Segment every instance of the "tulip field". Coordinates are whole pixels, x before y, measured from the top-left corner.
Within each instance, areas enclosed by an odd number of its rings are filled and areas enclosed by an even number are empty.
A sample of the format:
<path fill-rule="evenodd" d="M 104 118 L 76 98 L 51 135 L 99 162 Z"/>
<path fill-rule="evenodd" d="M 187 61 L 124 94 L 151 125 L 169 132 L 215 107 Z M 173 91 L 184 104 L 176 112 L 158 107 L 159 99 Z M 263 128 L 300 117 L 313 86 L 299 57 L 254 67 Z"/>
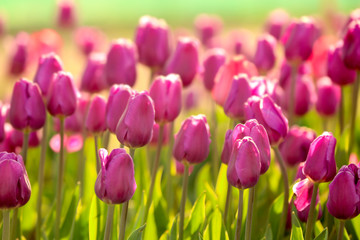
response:
<path fill-rule="evenodd" d="M 91 25 L 82 20 L 88 9 L 79 7 L 80 1 L 61 0 L 52 3 L 55 10 L 51 18 L 51 27 L 30 27 L 11 10 L 12 3 L 0 4 L 0 78 L 0 237 L 4 240 L 24 239 L 157 240 L 251 240 L 305 240 L 360 239 L 360 119 L 358 94 L 360 85 L 360 8 L 352 8 L 348 11 L 337 9 L 334 1 L 320 4 L 320 13 L 297 16 L 283 8 L 271 7 L 262 21 L 261 17 L 247 27 L 240 27 L 220 9 L 219 14 L 196 12 L 191 26 L 172 24 L 170 14 L 141 13 L 132 28 L 116 29 L 99 24 Z M 184 19 L 197 7 L 195 2 Z M 42 18 L 34 14 L 33 22 Z M 131 9 L 126 16 L 138 11 Z M 45 9 L 45 3 L 36 10 Z M 232 13 L 229 6 L 223 8 Z M 153 8 L 144 3 L 153 12 Z"/>

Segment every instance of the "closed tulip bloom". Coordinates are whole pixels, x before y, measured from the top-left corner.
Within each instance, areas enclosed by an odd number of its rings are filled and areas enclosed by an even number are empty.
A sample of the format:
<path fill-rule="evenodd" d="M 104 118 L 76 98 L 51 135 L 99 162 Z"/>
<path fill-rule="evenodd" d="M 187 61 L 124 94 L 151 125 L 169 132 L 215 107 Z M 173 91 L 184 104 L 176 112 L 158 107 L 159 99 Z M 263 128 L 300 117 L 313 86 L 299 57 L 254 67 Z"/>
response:
<path fill-rule="evenodd" d="M 251 137 L 245 137 L 245 138 L 237 140 L 234 144 L 229 163 L 227 171 L 227 178 L 229 183 L 233 186 L 237 188 L 242 189 L 250 188 L 256 185 L 260 176 L 261 163 L 260 160 L 260 154 L 258 149 L 256 145 L 253 141 Z"/>
<path fill-rule="evenodd" d="M 78 95 L 77 98 L 77 104 L 75 112 L 71 115 L 66 118 L 65 121 L 65 131 L 75 133 L 81 133 L 83 129 L 85 121 L 86 121 L 86 116 L 88 111 L 90 99 L 89 98 L 83 95 Z M 60 130 L 60 126 L 59 125 L 58 131 Z"/>
<path fill-rule="evenodd" d="M 114 85 L 111 87 L 106 107 L 106 120 L 107 128 L 108 128 L 110 132 L 115 133 L 117 125 L 124 111 L 127 106 L 129 98 L 135 93 L 128 85 L 121 84 L 119 85 Z"/>
<path fill-rule="evenodd" d="M 324 132 L 323 134 L 318 137 L 311 143 L 306 161 L 303 170 L 304 174 L 314 182 L 327 182 L 331 181 L 334 177 L 336 173 L 335 153 L 336 139 L 332 134 L 328 132 Z"/>
<path fill-rule="evenodd" d="M 107 87 L 107 84 L 104 77 L 104 68 L 106 59 L 104 54 L 100 53 L 92 53 L 87 59 L 87 64 L 84 70 L 81 80 L 80 89 L 81 91 L 85 91 L 90 93 L 94 93 L 99 92 L 103 90 Z"/>
<path fill-rule="evenodd" d="M 105 113 L 106 109 L 106 100 L 102 97 L 98 95 L 93 98 L 93 99 L 90 104 L 85 124 L 87 130 L 94 133 L 99 133 L 105 131 L 106 129 Z"/>
<path fill-rule="evenodd" d="M 285 10 L 281 9 L 274 9 L 270 14 L 267 20 L 266 26 L 265 27 L 267 32 L 272 35 L 275 39 L 280 40 L 285 29 L 289 23 L 290 21 L 290 17 L 288 13 Z"/>
<path fill-rule="evenodd" d="M 360 55 L 359 51 L 356 50 L 360 48 L 360 20 L 355 20 L 350 23 L 350 24 L 345 35 L 342 50 L 342 57 L 345 64 L 348 68 L 353 69 L 359 70 L 360 68 Z"/>
<path fill-rule="evenodd" d="M 298 64 L 308 59 L 312 52 L 313 45 L 315 41 L 319 35 L 319 30 L 315 24 L 313 19 L 309 17 L 302 17 L 300 20 L 292 22 L 287 29 L 282 38 L 282 41 L 284 45 L 286 59 L 291 62 Z"/>
<path fill-rule="evenodd" d="M 166 74 L 174 73 L 180 75 L 184 88 L 190 85 L 194 79 L 198 71 L 199 65 L 199 45 L 198 41 L 189 37 L 182 37 L 178 39 L 177 45 L 175 51 L 171 57 L 166 67 Z"/>
<path fill-rule="evenodd" d="M 288 120 L 283 114 L 280 107 L 275 104 L 271 98 L 267 95 L 263 96 L 265 97 L 260 98 L 255 96 L 248 99 L 248 100 L 245 104 L 245 113 L 246 119 L 256 119 L 259 123 L 264 126 L 267 132 L 269 139 L 271 145 L 275 145 L 279 144 L 282 139 L 287 136 L 288 128 Z"/>
<path fill-rule="evenodd" d="M 37 70 L 34 78 L 34 82 L 38 84 L 41 90 L 43 96 L 46 96 L 49 90 L 54 74 L 62 70 L 63 70 L 63 65 L 61 59 L 54 53 L 48 53 L 50 54 L 43 55 L 41 56 L 39 61 Z"/>
<path fill-rule="evenodd" d="M 47 108 L 50 114 L 57 117 L 60 116 L 70 116 L 75 112 L 77 104 L 77 93 L 73 83 L 73 78 L 71 74 L 63 71 L 59 71 L 55 76 L 51 84 L 48 94 L 47 104 Z"/>
<path fill-rule="evenodd" d="M 84 55 L 88 56 L 92 52 L 100 50 L 103 46 L 105 42 L 105 37 L 104 35 L 99 29 L 91 27 L 81 27 L 76 30 L 74 37 L 74 39 L 78 47 Z"/>
<path fill-rule="evenodd" d="M 329 77 L 323 77 L 317 81 L 317 94 L 316 109 L 319 114 L 325 116 L 330 116 L 335 115 L 338 109 L 340 104 L 341 94 L 341 89 L 339 85 L 333 84 Z"/>
<path fill-rule="evenodd" d="M 329 194 L 327 203 L 327 207 L 330 214 L 339 219 L 348 219 L 356 217 L 360 212 L 360 191 L 359 193 L 360 185 L 360 168 L 354 164 L 350 164 L 350 165 L 342 167 L 329 186 Z"/>
<path fill-rule="evenodd" d="M 192 116 L 188 118 L 183 122 L 179 131 L 175 137 L 175 141 L 173 151 L 173 155 L 178 162 L 186 161 L 191 164 L 201 163 L 205 160 L 208 155 L 209 151 L 210 139 L 210 133 L 208 124 L 205 116 L 200 114 L 201 115 Z"/>
<path fill-rule="evenodd" d="M 139 24 L 136 31 L 135 41 L 138 51 L 139 57 L 139 61 L 145 65 L 151 67 L 163 67 L 170 54 L 169 39 L 169 32 L 168 27 L 166 23 L 163 19 L 159 19 L 149 16 L 144 16 L 139 19 Z"/>
<path fill-rule="evenodd" d="M 143 146 L 149 143 L 152 137 L 152 131 L 155 118 L 155 112 L 154 105 L 153 101 L 147 92 L 141 92 L 130 97 L 127 108 L 124 111 L 117 125 L 116 132 L 117 139 L 126 146 L 130 148 L 138 148 Z"/>
<path fill-rule="evenodd" d="M 280 72 L 278 77 L 279 79 L 279 85 L 283 88 L 285 88 L 289 86 L 290 85 L 291 73 L 291 68 L 292 68 L 289 62 L 285 61 L 283 61 L 280 67 Z M 300 65 L 297 69 L 297 75 L 312 75 L 312 71 L 310 63 L 307 61 L 300 64 Z"/>
<path fill-rule="evenodd" d="M 27 173 L 21 156 L 14 153 L 0 152 L 0 172 L 2 173 L 0 176 L 0 208 L 3 209 L 17 208 L 26 204 L 30 198 L 31 192 L 31 188 Z"/>
<path fill-rule="evenodd" d="M 355 81 L 356 75 L 356 71 L 347 67 L 344 63 L 342 59 L 342 54 L 343 42 L 341 41 L 334 46 L 333 46 L 329 49 L 327 63 L 327 74 L 331 79 L 333 82 L 341 86 L 351 84 Z"/>
<path fill-rule="evenodd" d="M 179 115 L 181 110 L 182 100 L 181 96 L 182 94 L 182 83 L 178 74 L 170 74 L 166 76 L 158 76 L 153 82 L 150 88 L 149 92 L 150 96 L 153 100 L 155 109 L 155 121 L 159 123 L 170 122 L 174 121 Z"/>
<path fill-rule="evenodd" d="M 233 119 L 236 119 L 241 121 L 244 120 L 245 116 L 244 111 L 244 105 L 248 98 L 251 96 L 252 90 L 250 86 L 249 79 L 247 75 L 245 74 L 240 74 L 236 76 L 235 75 L 230 90 L 230 91 L 228 96 L 224 105 L 224 111 L 226 115 Z"/>
<path fill-rule="evenodd" d="M 135 192 L 137 186 L 135 181 L 134 172 L 134 167 L 133 160 L 130 155 L 126 153 L 125 149 L 113 149 L 109 156 L 107 150 L 103 148 L 99 150 L 99 154 L 101 162 L 101 169 L 97 177 L 95 185 L 95 192 L 98 198 L 104 202 L 108 204 L 120 204 L 130 200 Z"/>
<path fill-rule="evenodd" d="M 266 72 L 270 70 L 274 67 L 276 59 L 275 51 L 276 49 L 276 39 L 272 36 L 268 34 L 266 34 L 259 38 L 257 43 L 257 47 L 254 58 L 254 63 L 260 72 Z"/>
<path fill-rule="evenodd" d="M 29 128 L 35 130 L 39 129 L 44 126 L 46 115 L 45 106 L 41 95 L 39 87 L 35 84 L 28 81 L 23 78 L 15 83 L 11 100 L 10 106 L 9 119 L 14 128 L 22 130 L 22 129 Z"/>
<path fill-rule="evenodd" d="M 220 48 L 215 48 L 208 50 L 205 54 L 205 58 L 203 62 L 203 67 L 202 76 L 205 87 L 208 91 L 211 91 L 214 86 L 215 77 L 219 70 L 221 66 L 225 63 L 226 59 L 226 53 L 224 49 Z"/>
<path fill-rule="evenodd" d="M 222 22 L 221 18 L 215 15 L 201 14 L 196 17 L 195 22 L 195 24 L 194 22 L 196 32 L 201 42 L 204 46 L 209 47 L 211 39 L 217 35 L 222 29 Z"/>
<path fill-rule="evenodd" d="M 76 21 L 76 16 L 74 4 L 72 0 L 60 0 L 58 4 L 57 23 L 60 27 L 65 27 L 65 28 L 74 26 Z"/>
<path fill-rule="evenodd" d="M 135 85 L 136 77 L 136 50 L 134 44 L 129 40 L 123 39 L 119 39 L 112 42 L 111 46 L 107 54 L 107 58 L 105 66 L 105 73 L 107 84 L 110 86 L 114 84 L 127 84 L 131 86 Z"/>
<path fill-rule="evenodd" d="M 279 149 L 283 158 L 287 165 L 294 166 L 300 163 L 305 161 L 309 151 L 310 145 L 316 138 L 316 133 L 311 129 L 304 127 L 294 126 L 290 128 L 290 129 L 287 135 L 284 139 L 284 141 L 280 144 Z"/>
<path fill-rule="evenodd" d="M 30 39 L 28 34 L 24 32 L 20 32 L 16 37 L 10 54 L 9 65 L 9 73 L 13 75 L 18 75 L 24 72 L 26 68 L 29 56 L 29 43 Z"/>
<path fill-rule="evenodd" d="M 154 146 L 157 146 L 159 139 L 159 124 L 155 123 L 154 122 L 153 129 L 153 133 L 152 138 L 150 144 Z M 163 145 L 167 145 L 168 144 L 170 135 L 169 124 L 164 124 L 163 135 L 162 139 L 162 143 Z"/>

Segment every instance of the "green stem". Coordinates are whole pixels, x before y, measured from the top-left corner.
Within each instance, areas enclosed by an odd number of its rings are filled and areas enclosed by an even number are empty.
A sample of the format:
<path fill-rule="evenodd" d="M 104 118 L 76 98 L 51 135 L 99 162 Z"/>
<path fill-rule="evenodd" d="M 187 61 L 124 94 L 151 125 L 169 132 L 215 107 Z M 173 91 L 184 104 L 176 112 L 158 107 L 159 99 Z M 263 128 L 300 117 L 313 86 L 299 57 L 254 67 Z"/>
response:
<path fill-rule="evenodd" d="M 170 212 L 172 210 L 173 204 L 173 189 L 171 172 L 172 156 L 173 147 L 174 143 L 174 121 L 170 123 L 169 136 L 169 142 L 168 151 L 167 155 L 165 168 L 166 174 L 166 182 L 167 180 L 166 189 L 166 195 L 168 212 Z"/>
<path fill-rule="evenodd" d="M 56 209 L 55 230 L 55 238 L 56 240 L 60 239 L 60 235 L 61 217 L 61 211 L 62 207 L 61 198 L 64 170 L 65 165 L 64 152 L 64 117 L 60 117 L 60 151 L 59 168 L 58 179 L 57 186 L 56 205 Z"/>
<path fill-rule="evenodd" d="M 231 203 L 232 187 L 228 182 L 228 185 L 226 199 L 224 211 L 224 222 L 226 226 L 227 222 L 228 214 Z"/>
<path fill-rule="evenodd" d="M 120 143 L 120 148 L 124 148 L 124 144 Z"/>
<path fill-rule="evenodd" d="M 95 134 L 94 136 L 95 148 L 96 163 L 96 167 L 97 173 L 99 173 L 101 166 L 100 168 L 101 164 L 100 159 L 98 152 L 98 135 Z"/>
<path fill-rule="evenodd" d="M 109 204 L 108 207 L 107 217 L 105 230 L 104 239 L 105 240 L 109 240 L 111 239 L 112 227 L 113 221 L 114 209 L 115 205 L 111 204 Z"/>
<path fill-rule="evenodd" d="M 3 212 L 3 225 L 2 240 L 10 240 L 10 210 L 8 209 L 4 209 Z"/>
<path fill-rule="evenodd" d="M 326 117 L 323 117 L 323 131 L 328 131 L 328 120 L 330 120 Z"/>
<path fill-rule="evenodd" d="M 290 85 L 289 106 L 288 111 L 289 119 L 288 117 L 289 122 L 289 126 L 292 126 L 294 122 L 295 107 L 296 93 L 296 75 L 298 67 L 295 63 L 294 65 L 291 66 L 291 72 Z"/>
<path fill-rule="evenodd" d="M 28 145 L 29 139 L 29 132 L 30 134 L 29 130 L 25 129 L 27 130 L 24 130 L 23 137 L 23 144 L 21 153 L 23 160 L 25 166 L 26 166 L 27 158 Z"/>
<path fill-rule="evenodd" d="M 45 123 L 43 128 L 43 132 L 41 142 L 41 146 L 40 161 L 39 166 L 38 183 L 39 187 L 37 201 L 37 216 L 36 235 L 36 239 L 40 240 L 41 234 L 42 211 L 41 213 L 42 206 L 42 198 L 44 183 L 44 172 L 46 156 L 47 142 L 47 128 L 48 118 L 46 114 Z"/>
<path fill-rule="evenodd" d="M 183 185 L 181 202 L 180 209 L 180 213 L 179 232 L 179 240 L 183 240 L 184 224 L 185 209 L 185 205 L 186 201 L 188 184 L 189 174 L 189 164 L 185 161 L 183 161 L 184 167 L 184 176 Z"/>
<path fill-rule="evenodd" d="M 238 211 L 238 216 L 237 220 L 235 236 L 235 240 L 240 240 L 241 234 L 242 217 L 243 213 L 243 190 L 241 189 L 239 189 L 239 194 Z"/>
<path fill-rule="evenodd" d="M 339 120 L 340 134 L 342 134 L 344 129 L 344 96 L 343 98 L 344 90 L 342 86 L 341 88 L 341 92 L 339 108 Z"/>
<path fill-rule="evenodd" d="M 109 130 L 106 130 L 103 137 L 103 148 L 108 149 L 109 144 L 110 140 L 110 134 L 111 134 Z"/>
<path fill-rule="evenodd" d="M 245 240 L 250 240 L 251 238 L 251 229 L 252 221 L 253 209 L 255 194 L 255 187 L 253 187 L 249 189 L 249 193 L 248 208 L 246 223 L 245 236 Z"/>
<path fill-rule="evenodd" d="M 80 183 L 80 196 L 81 198 L 84 194 L 84 174 L 86 161 L 85 152 L 86 136 L 86 132 L 84 128 L 83 131 L 82 135 L 83 141 L 83 145 L 80 151 L 78 165 L 78 180 Z"/>
<path fill-rule="evenodd" d="M 127 216 L 128 208 L 129 201 L 126 202 L 122 204 L 121 218 L 120 223 L 119 240 L 124 240 L 125 236 L 126 224 L 126 220 Z"/>
<path fill-rule="evenodd" d="M 352 107 L 351 110 L 350 129 L 349 142 L 348 156 L 350 156 L 354 144 L 355 128 L 356 115 L 357 111 L 358 93 L 360 82 L 360 71 L 357 71 L 357 75 L 355 83 L 353 88 L 351 104 Z"/>
<path fill-rule="evenodd" d="M 280 152 L 277 146 L 276 145 L 273 149 L 276 155 L 276 158 L 279 164 L 283 179 L 284 189 L 284 196 L 283 207 L 282 216 L 280 221 L 277 239 L 282 239 L 282 238 L 284 234 L 287 217 L 287 214 L 289 205 L 288 201 L 289 195 L 289 188 L 288 177 L 285 164 Z"/>
<path fill-rule="evenodd" d="M 212 146 L 212 161 L 213 177 L 213 181 L 215 185 L 217 177 L 217 176 L 219 169 L 218 160 L 218 156 L 217 141 L 213 141 L 211 142 Z M 212 131 L 212 137 L 213 139 L 217 139 L 217 125 L 216 109 L 216 105 L 214 101 L 212 99 L 212 120 L 213 124 Z"/>
<path fill-rule="evenodd" d="M 345 220 L 339 220 L 339 229 L 337 237 L 337 240 L 342 240 L 343 238 L 345 224 Z"/>
<path fill-rule="evenodd" d="M 147 200 L 146 205 L 144 218 L 143 222 L 144 224 L 147 220 L 148 215 L 150 206 L 151 206 L 152 201 L 152 197 L 155 183 L 156 177 L 156 175 L 158 168 L 160 160 L 160 156 L 162 147 L 163 136 L 164 128 L 164 124 L 160 124 L 159 129 L 159 133 L 157 149 L 155 161 L 153 166 L 152 171 L 151 182 Z"/>
<path fill-rule="evenodd" d="M 309 240 L 312 239 L 312 235 L 313 229 L 316 219 L 316 213 L 315 209 L 316 205 L 316 200 L 319 184 L 320 183 L 314 183 L 310 206 L 306 228 L 305 240 Z"/>

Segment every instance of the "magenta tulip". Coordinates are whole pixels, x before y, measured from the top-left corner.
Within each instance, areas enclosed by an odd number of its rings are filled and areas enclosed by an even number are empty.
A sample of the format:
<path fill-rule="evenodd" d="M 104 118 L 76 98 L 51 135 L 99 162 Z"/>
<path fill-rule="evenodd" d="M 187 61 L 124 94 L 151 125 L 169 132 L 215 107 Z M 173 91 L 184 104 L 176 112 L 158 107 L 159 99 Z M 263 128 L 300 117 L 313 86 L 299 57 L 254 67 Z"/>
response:
<path fill-rule="evenodd" d="M 75 26 L 76 20 L 76 16 L 74 4 L 72 0 L 62 0 L 58 2 L 58 6 L 57 21 L 58 26 L 66 28 Z"/>
<path fill-rule="evenodd" d="M 106 89 L 107 85 L 104 75 L 104 69 L 106 58 L 105 60 L 105 55 L 101 53 L 92 53 L 87 59 L 87 64 L 84 70 L 81 80 L 80 89 L 81 91 L 85 91 L 91 93 L 96 93 Z"/>
<path fill-rule="evenodd" d="M 274 67 L 276 59 L 275 51 L 276 49 L 276 39 L 272 36 L 268 34 L 266 34 L 259 38 L 257 43 L 257 47 L 254 58 L 254 63 L 260 72 L 266 73 Z"/>
<path fill-rule="evenodd" d="M 18 33 L 14 41 L 10 55 L 9 64 L 9 73 L 12 75 L 17 75 L 21 74 L 25 71 L 29 57 L 29 45 L 30 39 L 29 35 L 25 32 L 21 32 L 19 33 Z"/>
<path fill-rule="evenodd" d="M 360 48 L 360 20 L 353 20 L 355 21 L 351 22 L 348 28 L 345 36 L 344 39 L 342 50 L 342 57 L 345 64 L 348 68 L 353 69 L 359 70 L 360 68 L 360 54 L 358 50 L 356 50 Z"/>
<path fill-rule="evenodd" d="M 316 82 L 317 88 L 317 94 L 316 109 L 319 114 L 325 116 L 332 116 L 336 114 L 340 104 L 341 96 L 341 87 L 336 84 L 332 83 L 332 81 L 327 77 L 323 77 Z"/>
<path fill-rule="evenodd" d="M 194 22 L 196 32 L 201 42 L 204 46 L 209 47 L 212 39 L 222 30 L 222 22 L 221 18 L 215 15 L 201 14 L 196 17 L 195 24 Z"/>
<path fill-rule="evenodd" d="M 220 48 L 215 48 L 208 50 L 205 54 L 205 58 L 203 62 L 203 67 L 202 76 L 205 87 L 208 91 L 211 91 L 214 86 L 215 77 L 219 70 L 221 66 L 225 63 L 226 59 L 226 53 L 224 49 Z"/>
<path fill-rule="evenodd" d="M 267 32 L 272 35 L 275 39 L 280 40 L 285 29 L 289 23 L 290 21 L 290 17 L 288 13 L 285 10 L 281 9 L 274 9 L 270 14 L 267 20 L 266 25 L 265 27 Z"/>
<path fill-rule="evenodd" d="M 105 116 L 106 106 L 106 100 L 102 97 L 98 95 L 93 98 L 93 99 L 90 104 L 87 117 L 85 123 L 86 129 L 93 133 L 100 133 L 106 130 L 106 123 L 105 119 L 106 115 Z"/>

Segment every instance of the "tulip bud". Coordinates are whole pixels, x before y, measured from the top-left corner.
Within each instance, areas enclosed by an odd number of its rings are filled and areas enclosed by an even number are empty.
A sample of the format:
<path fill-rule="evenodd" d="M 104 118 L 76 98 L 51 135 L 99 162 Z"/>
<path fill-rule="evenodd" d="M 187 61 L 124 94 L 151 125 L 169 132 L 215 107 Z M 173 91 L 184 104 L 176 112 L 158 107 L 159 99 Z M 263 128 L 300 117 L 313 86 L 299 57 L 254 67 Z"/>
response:
<path fill-rule="evenodd" d="M 106 108 L 106 120 L 107 128 L 108 128 L 110 132 L 115 133 L 117 125 L 124 111 L 127 106 L 129 98 L 135 93 L 128 85 L 119 84 L 121 85 L 113 85 L 110 90 L 109 96 Z"/>
<path fill-rule="evenodd" d="M 94 93 L 99 92 L 105 89 L 107 86 L 104 76 L 104 69 L 106 58 L 105 60 L 105 55 L 101 53 L 92 53 L 87 59 L 87 64 L 83 73 L 81 80 L 80 90 L 82 91 L 86 91 L 90 93 Z"/>
<path fill-rule="evenodd" d="M 316 137 L 316 133 L 311 129 L 304 127 L 294 126 L 290 128 L 290 129 L 287 135 L 284 139 L 284 141 L 280 144 L 279 149 L 284 160 L 289 166 L 294 166 L 300 163 L 305 161 L 309 151 L 310 145 Z"/>
<path fill-rule="evenodd" d="M 15 40 L 14 39 L 14 44 L 11 51 L 10 55 L 9 64 L 9 73 L 13 75 L 18 75 L 24 72 L 27 65 L 28 58 L 29 52 L 28 54 L 29 48 L 29 36 L 28 34 L 24 32 L 19 32 L 21 33 L 18 33 Z"/>
<path fill-rule="evenodd" d="M 166 67 L 166 73 L 168 74 L 172 73 L 179 74 L 181 78 L 184 88 L 190 85 L 195 77 L 198 71 L 199 65 L 199 44 L 197 40 L 187 37 L 182 37 L 178 39 L 177 45 L 175 51 L 171 57 Z"/>
<path fill-rule="evenodd" d="M 0 188 L 0 208 L 3 209 L 15 208 L 20 207 L 26 204 L 30 198 L 31 192 L 31 188 L 27 173 L 21 156 L 14 153 L 0 152 L 0 172 L 2 173 L 0 176 L 1 187 Z"/>
<path fill-rule="evenodd" d="M 281 37 L 285 29 L 289 23 L 290 19 L 289 15 L 285 10 L 281 9 L 274 9 L 270 14 L 267 20 L 266 26 L 265 27 L 268 33 L 272 35 L 275 39 L 280 40 Z"/>
<path fill-rule="evenodd" d="M 54 116 L 70 116 L 75 112 L 77 104 L 77 93 L 75 88 L 73 84 L 73 78 L 71 74 L 63 71 L 59 71 L 55 76 L 50 86 L 50 88 L 48 93 L 47 108 L 50 114 Z"/>
<path fill-rule="evenodd" d="M 170 122 L 174 121 L 179 114 L 180 114 L 182 102 L 181 96 L 182 92 L 182 83 L 180 79 L 179 75 L 174 74 L 170 74 L 166 76 L 158 76 L 151 85 L 149 93 L 151 98 L 153 99 L 155 110 L 155 121 L 159 123 Z"/>
<path fill-rule="evenodd" d="M 328 57 L 327 62 L 327 74 L 331 79 L 333 82 L 339 85 L 343 86 L 348 84 L 352 84 L 355 80 L 356 76 L 356 71 L 352 69 L 349 69 L 343 62 L 341 54 L 342 54 L 343 42 L 341 41 L 334 46 L 329 49 Z"/>
<path fill-rule="evenodd" d="M 290 62 L 297 64 L 301 63 L 303 61 L 307 60 L 310 56 L 312 52 L 313 45 L 315 41 L 319 35 L 319 30 L 315 24 L 313 19 L 309 17 L 302 17 L 300 20 L 292 22 L 287 29 L 282 38 L 282 41 L 284 45 L 286 59 Z"/>
<path fill-rule="evenodd" d="M 139 24 L 136 31 L 135 41 L 138 51 L 139 57 L 139 61 L 145 65 L 151 67 L 163 67 L 165 63 L 168 58 L 170 52 L 169 41 L 169 32 L 167 24 L 164 20 L 148 16 L 144 16 L 139 19 Z"/>
<path fill-rule="evenodd" d="M 210 139 L 210 133 L 208 124 L 205 116 L 200 114 L 196 116 L 192 116 L 188 118 L 183 122 L 179 131 L 176 135 L 175 140 L 173 151 L 173 155 L 178 162 L 186 161 L 191 164 L 201 163 L 205 160 L 208 155 L 209 151 Z"/>
<path fill-rule="evenodd" d="M 251 95 L 252 90 L 251 89 L 248 77 L 246 74 L 240 74 L 236 76 L 235 75 L 230 90 L 230 91 L 228 96 L 224 105 L 224 111 L 226 115 L 233 119 L 236 119 L 240 121 L 244 120 L 245 116 L 244 111 L 244 105 L 247 100 Z"/>
<path fill-rule="evenodd" d="M 74 39 L 78 47 L 82 52 L 85 56 L 89 56 L 91 52 L 97 51 L 101 49 L 105 42 L 105 37 L 103 33 L 98 29 L 91 27 L 81 27 L 76 30 L 75 34 Z"/>
<path fill-rule="evenodd" d="M 29 128 L 35 130 L 39 129 L 44 126 L 46 115 L 45 106 L 41 96 L 39 87 L 35 84 L 28 81 L 23 78 L 15 83 L 11 100 L 10 107 L 9 118 L 10 122 L 14 128 L 22 130 L 22 129 Z"/>
<path fill-rule="evenodd" d="M 127 84 L 131 86 L 135 85 L 136 77 L 136 50 L 134 44 L 129 40 L 123 39 L 119 39 L 112 42 L 111 46 L 107 54 L 107 58 L 105 66 L 105 72 L 106 80 L 109 86 L 116 84 Z"/>
<path fill-rule="evenodd" d="M 328 210 L 330 214 L 339 219 L 348 219 L 356 217 L 360 212 L 360 190 L 360 168 L 353 164 L 342 167 L 329 186 L 329 193 L 327 205 Z"/>
<path fill-rule="evenodd" d="M 341 87 L 331 82 L 330 78 L 326 77 L 323 77 L 316 82 L 317 86 L 317 94 L 316 109 L 317 111 L 320 115 L 329 116 L 335 115 L 337 111 L 340 104 L 341 98 Z"/>
<path fill-rule="evenodd" d="M 159 124 L 155 123 L 154 122 L 153 129 L 153 133 L 152 138 L 150 142 L 151 145 L 156 146 L 157 146 L 159 139 L 159 128 L 160 128 Z M 170 136 L 169 124 L 164 124 L 163 127 L 164 128 L 163 130 L 162 145 L 167 145 L 169 141 Z"/>
<path fill-rule="evenodd" d="M 280 68 L 279 79 L 279 85 L 283 88 L 289 87 L 291 79 L 291 74 L 292 68 L 290 64 L 286 61 L 283 61 Z M 309 62 L 303 62 L 296 70 L 296 74 L 299 75 L 312 75 L 312 70 L 310 65 Z"/>
<path fill-rule="evenodd" d="M 95 192 L 98 198 L 99 198 L 104 202 L 108 204 L 120 204 L 130 200 L 132 197 L 137 187 L 135 180 L 134 173 L 134 169 L 133 160 L 130 155 L 126 153 L 125 149 L 115 149 L 108 155 L 107 149 L 100 149 L 99 154 L 101 162 L 101 169 L 96 180 L 95 187 Z"/>
<path fill-rule="evenodd" d="M 327 182 L 331 181 L 334 177 L 336 173 L 335 152 L 336 140 L 331 133 L 325 132 L 318 137 L 311 143 L 303 171 L 305 175 L 309 178 L 314 182 Z"/>
<path fill-rule="evenodd" d="M 106 130 L 105 114 L 106 104 L 106 100 L 102 97 L 98 95 L 93 98 L 90 104 L 88 113 L 85 124 L 87 130 L 91 132 L 96 133 L 102 132 Z"/>
<path fill-rule="evenodd" d="M 360 48 L 360 20 L 356 20 L 351 23 L 350 24 L 345 35 L 342 50 L 342 55 L 343 61 L 346 66 L 351 69 L 355 69 L 359 70 L 360 68 L 360 54 L 358 50 L 356 50 Z"/>
<path fill-rule="evenodd" d="M 254 58 L 254 63 L 260 72 L 267 72 L 273 68 L 275 64 L 276 58 L 275 52 L 276 48 L 276 39 L 270 35 L 268 34 L 267 34 L 258 39 L 256 52 Z"/>
<path fill-rule="evenodd" d="M 256 185 L 258 181 L 260 174 L 261 165 L 260 158 L 260 154 L 258 149 L 256 145 L 253 141 L 251 137 L 245 137 L 245 138 L 237 140 L 234 144 L 229 163 L 227 173 L 227 178 L 229 183 L 233 186 L 237 188 L 242 189 L 250 188 Z"/>
<path fill-rule="evenodd" d="M 38 84 L 41 90 L 43 96 L 46 96 L 51 84 L 53 77 L 54 74 L 62 70 L 63 69 L 63 65 L 59 57 L 54 53 L 48 53 L 50 54 L 42 55 L 40 59 L 38 66 L 37 71 L 34 78 L 34 82 Z"/>
<path fill-rule="evenodd" d="M 73 27 L 75 24 L 76 20 L 76 16 L 75 11 L 74 4 L 72 0 L 60 0 L 58 4 L 58 9 L 57 24 L 61 27 L 67 28 L 69 27 Z"/>
<path fill-rule="evenodd" d="M 218 34 L 222 29 L 222 22 L 221 18 L 215 15 L 214 15 L 201 14 L 196 17 L 195 22 L 195 29 L 198 36 L 201 42 L 204 46 L 209 47 L 211 39 Z"/>
<path fill-rule="evenodd" d="M 124 111 L 117 125 L 116 132 L 117 139 L 126 146 L 130 148 L 138 148 L 143 146 L 149 143 L 152 137 L 152 131 L 155 118 L 155 113 L 153 100 L 150 97 L 147 92 L 141 92 L 130 97 L 128 103 L 127 107 Z"/>
<path fill-rule="evenodd" d="M 214 86 L 214 82 L 216 75 L 218 72 L 221 66 L 225 63 L 226 59 L 226 53 L 224 49 L 218 48 L 209 49 L 206 53 L 205 59 L 203 63 L 203 69 L 202 76 L 205 87 L 208 91 L 211 91 Z"/>
<path fill-rule="evenodd" d="M 86 97 L 82 95 L 78 95 L 77 98 L 77 104 L 75 112 L 71 115 L 65 119 L 65 129 L 67 132 L 78 133 L 82 133 L 88 110 L 90 100 Z M 58 127 L 57 131 L 60 131 L 60 127 L 59 122 L 58 123 Z M 55 121 L 59 121 L 58 119 L 55 119 Z"/>
<path fill-rule="evenodd" d="M 287 135 L 288 129 L 288 121 L 281 111 L 281 108 L 277 106 L 269 96 L 265 95 L 264 97 L 260 98 L 255 96 L 248 99 L 248 100 L 245 104 L 245 113 L 246 119 L 256 119 L 260 124 L 264 126 L 267 132 L 269 139 L 271 145 L 275 145 L 279 144 L 282 139 Z"/>

